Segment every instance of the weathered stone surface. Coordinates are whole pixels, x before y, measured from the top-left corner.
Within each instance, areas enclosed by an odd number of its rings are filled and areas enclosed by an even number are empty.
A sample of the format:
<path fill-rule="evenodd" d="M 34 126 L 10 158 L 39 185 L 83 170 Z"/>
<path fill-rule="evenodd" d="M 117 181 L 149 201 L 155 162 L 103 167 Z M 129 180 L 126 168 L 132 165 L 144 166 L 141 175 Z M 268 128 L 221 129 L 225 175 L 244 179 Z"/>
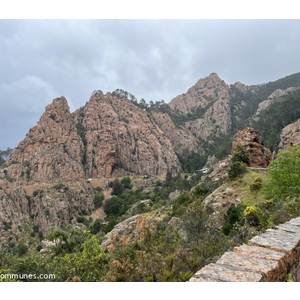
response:
<path fill-rule="evenodd" d="M 236 247 L 234 248 L 234 252 L 254 257 L 254 258 L 270 260 L 278 261 L 284 257 L 285 255 L 284 253 L 276 251 L 263 247 L 256 246 L 242 245 L 243 246 Z"/>
<path fill-rule="evenodd" d="M 155 231 L 158 224 L 165 216 L 164 214 L 160 215 L 159 213 L 154 215 L 150 215 L 148 213 L 144 214 L 139 214 L 124 220 L 116 225 L 110 232 L 106 234 L 101 245 L 103 247 L 109 251 L 113 250 L 120 245 L 127 245 L 127 244 L 139 241 L 139 239 L 143 239 L 144 235 L 148 230 Z"/>
<path fill-rule="evenodd" d="M 280 137 L 281 139 L 279 147 L 280 150 L 286 150 L 291 146 L 293 146 L 300 145 L 300 119 L 295 122 L 283 128 L 282 132 Z"/>
<path fill-rule="evenodd" d="M 193 134 L 188 130 L 184 127 L 180 128 L 177 128 L 171 119 L 169 115 L 165 113 L 161 113 L 153 112 L 152 115 L 156 123 L 160 128 L 163 132 L 166 137 L 170 140 L 174 148 L 174 151 L 179 154 L 183 154 L 187 151 L 191 152 L 202 148 L 198 145 L 197 140 Z"/>
<path fill-rule="evenodd" d="M 255 237 L 250 240 L 249 242 L 250 246 L 251 244 L 265 247 L 278 251 L 283 252 L 288 252 L 292 250 L 297 244 L 300 239 L 300 231 L 296 233 L 293 233 L 281 230 L 276 230 L 270 229 L 261 235 Z"/>
<path fill-rule="evenodd" d="M 57 226 L 64 228 L 71 224 L 74 226 L 81 226 L 77 222 L 77 217 L 82 215 L 83 210 L 88 213 L 94 209 L 93 199 L 94 191 L 92 187 L 86 183 L 74 183 L 61 186 L 50 184 L 33 185 L 33 183 L 15 182 L 10 183 L 4 181 L 0 181 L 1 188 L 0 191 L 0 243 L 6 239 L 4 238 L 14 232 L 14 235 L 22 234 L 23 230 L 28 230 L 28 226 L 37 226 L 41 233 L 46 233 L 50 227 Z M 7 230 L 3 224 L 10 224 L 11 229 Z M 28 192 L 33 189 L 33 193 Z"/>
<path fill-rule="evenodd" d="M 243 270 L 245 269 L 239 269 L 228 265 L 216 264 L 209 264 L 196 273 L 195 273 L 194 277 L 191 281 L 196 281 L 199 279 L 203 279 L 200 281 L 204 281 L 219 282 L 217 281 L 226 282 L 249 282 L 247 281 L 253 282 L 264 281 L 264 277 L 261 273 L 253 271 Z"/>
<path fill-rule="evenodd" d="M 198 139 L 206 139 L 210 136 L 220 136 L 229 133 L 231 126 L 231 118 L 230 99 L 231 99 L 229 86 L 222 80 L 219 77 L 216 73 L 211 73 L 210 75 L 202 79 L 201 79 L 184 94 L 178 96 L 172 100 L 169 104 L 170 107 L 175 113 L 183 115 L 192 114 L 196 114 L 195 119 L 184 123 L 184 131 L 189 132 Z"/>
<path fill-rule="evenodd" d="M 239 195 L 235 193 L 234 189 L 230 186 L 222 185 L 206 197 L 203 202 L 206 208 L 209 208 L 209 210 L 213 211 L 210 216 L 209 221 L 210 226 L 216 228 L 221 229 L 224 223 L 224 215 L 227 211 L 231 205 L 236 205 L 240 203 L 240 199 Z"/>
<path fill-rule="evenodd" d="M 134 104 L 133 102 L 126 99 L 120 99 L 109 93 L 105 94 L 97 90 L 91 97 L 89 101 L 83 109 L 74 113 L 74 117 L 78 126 L 82 126 L 85 130 L 86 148 L 86 168 L 88 177 L 95 178 L 111 177 L 119 174 L 124 176 L 124 171 L 129 173 L 154 175 L 165 174 L 169 171 L 175 174 L 180 168 L 180 164 L 169 139 L 165 137 L 162 131 L 151 119 L 144 110 Z"/>
<path fill-rule="evenodd" d="M 29 179 L 44 182 L 54 180 L 73 180 L 85 178 L 84 169 L 82 164 L 83 146 L 81 139 L 77 136 L 77 130 L 66 99 L 62 97 L 53 100 L 52 104 L 48 105 L 44 113 L 36 126 L 32 127 L 26 137 L 13 152 L 11 158 L 6 164 L 10 166 L 6 169 L 8 177 L 22 179 Z"/>
<path fill-rule="evenodd" d="M 294 92 L 300 88 L 293 87 L 291 87 L 289 88 L 284 90 L 280 89 L 275 90 L 268 98 L 260 103 L 259 102 L 258 108 L 254 116 L 255 121 L 259 120 L 259 116 L 261 112 L 265 110 L 271 105 L 280 99 L 280 97 L 284 96 L 290 93 Z"/>
<path fill-rule="evenodd" d="M 266 168 L 269 164 L 271 160 L 272 156 L 270 150 L 264 147 L 263 141 L 258 131 L 251 128 L 247 128 L 241 131 L 240 131 L 234 135 L 233 139 L 232 148 L 233 153 L 237 148 L 239 144 L 247 149 L 248 149 L 250 158 L 250 167 L 261 167 Z"/>
<path fill-rule="evenodd" d="M 236 252 L 226 252 L 217 262 L 217 264 L 226 265 L 236 268 L 240 270 L 245 270 L 245 271 L 261 273 L 262 271 L 269 279 L 275 276 L 272 274 L 275 274 L 279 272 L 277 270 L 279 267 L 278 261 L 262 259 L 257 257 L 255 258 L 251 256 Z"/>

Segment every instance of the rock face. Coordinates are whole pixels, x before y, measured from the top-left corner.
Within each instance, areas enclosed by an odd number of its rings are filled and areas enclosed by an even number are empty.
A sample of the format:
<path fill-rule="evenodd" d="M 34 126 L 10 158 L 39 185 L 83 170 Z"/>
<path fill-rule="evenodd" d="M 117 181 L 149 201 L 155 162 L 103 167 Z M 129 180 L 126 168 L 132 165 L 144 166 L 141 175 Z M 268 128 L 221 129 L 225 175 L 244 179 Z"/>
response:
<path fill-rule="evenodd" d="M 183 95 L 178 96 L 172 100 L 169 105 L 172 110 L 176 113 L 185 116 L 189 114 L 195 115 L 194 116 L 193 120 L 185 122 L 185 130 L 189 130 L 192 134 L 198 138 L 207 139 L 210 135 L 218 136 L 228 134 L 231 128 L 231 120 L 230 99 L 231 99 L 229 86 L 222 80 L 219 77 L 216 73 L 212 73 L 207 77 L 201 79 Z"/>
<path fill-rule="evenodd" d="M 117 224 L 113 229 L 113 230 L 106 234 L 102 243 L 101 246 L 109 251 L 113 250 L 116 247 L 120 245 L 125 245 L 136 242 L 144 237 L 145 233 L 149 230 L 154 233 L 159 223 L 163 219 L 167 217 L 162 214 L 152 215 L 149 213 L 147 214 L 139 214 L 131 217 Z"/>
<path fill-rule="evenodd" d="M 47 106 L 45 111 L 37 125 L 31 128 L 25 139 L 16 148 L 7 164 L 5 172 L 7 177 L 45 182 L 50 181 L 67 181 L 82 180 L 86 178 L 102 178 L 125 174 L 160 175 L 168 172 L 177 173 L 180 169 L 180 164 L 170 141 L 159 127 L 146 112 L 127 99 L 119 99 L 109 93 L 105 95 L 100 91 L 94 93 L 85 107 L 71 114 L 65 97 L 54 99 L 52 104 Z"/>
<path fill-rule="evenodd" d="M 259 167 L 266 168 L 269 164 L 271 160 L 272 156 L 270 150 L 264 147 L 262 139 L 258 131 L 257 131 L 252 128 L 247 128 L 235 134 L 233 138 L 232 151 L 233 153 L 237 148 L 239 144 L 247 149 L 248 149 L 250 158 L 250 167 Z"/>
<path fill-rule="evenodd" d="M 165 136 L 169 139 L 173 146 L 175 152 L 182 155 L 186 151 L 190 152 L 198 149 L 199 147 L 196 137 L 188 130 L 184 128 L 177 128 L 173 122 L 168 114 L 155 112 L 152 115 L 156 123 L 160 128 L 163 132 Z"/>
<path fill-rule="evenodd" d="M 78 179 L 82 179 L 85 177 L 84 170 L 82 163 L 83 149 L 83 144 L 77 133 L 76 127 L 68 106 L 67 101 L 64 97 L 53 99 L 53 103 L 47 106 L 44 113 L 36 126 L 32 127 L 26 137 L 13 152 L 9 162 L 8 161 L 7 176 L 20 179 L 28 179 L 47 182 L 57 178 L 68 181 Z"/>
<path fill-rule="evenodd" d="M 88 177 L 94 178 L 109 177 L 123 171 L 136 174 L 142 174 L 153 175 L 164 174 L 168 171 L 175 173 L 180 169 L 180 164 L 170 141 L 164 135 L 162 131 L 150 118 L 146 112 L 127 99 L 119 99 L 109 93 L 105 95 L 101 92 L 97 91 L 92 96 L 90 100 L 82 110 L 74 113 L 74 117 L 78 126 L 84 129 L 86 172 Z"/>
<path fill-rule="evenodd" d="M 280 89 L 275 90 L 268 98 L 260 103 L 259 102 L 258 108 L 255 114 L 254 119 L 254 120 L 258 120 L 261 112 L 266 109 L 275 102 L 279 100 L 280 98 L 281 97 L 296 91 L 300 88 L 292 87 L 291 87 L 284 90 Z"/>
<path fill-rule="evenodd" d="M 239 247 L 235 247 L 233 252 L 227 252 L 215 263 L 209 264 L 197 272 L 190 280 L 192 282 L 218 282 L 222 281 L 229 282 L 276 282 L 284 281 L 290 273 L 295 281 L 300 282 L 300 271 L 299 266 L 300 256 L 299 252 L 300 238 L 300 218 L 295 218 L 284 224 L 280 225 L 277 230 L 269 229 L 264 233 L 251 239 L 247 245 L 243 245 Z"/>
<path fill-rule="evenodd" d="M 279 146 L 280 150 L 286 150 L 291 146 L 300 145 L 300 119 L 295 122 L 287 126 L 283 129 L 280 137 L 281 139 L 280 144 Z"/>
<path fill-rule="evenodd" d="M 0 193 L 0 244 L 7 236 L 16 235 L 25 231 L 34 226 L 38 228 L 41 233 L 47 232 L 47 229 L 54 226 L 65 227 L 71 224 L 78 227 L 77 217 L 82 216 L 83 212 L 88 213 L 94 209 L 93 199 L 94 191 L 92 187 L 86 183 L 74 183 L 70 185 L 46 185 L 36 190 L 30 183 L 26 184 L 21 182 L 14 182 L 0 181 L 1 188 Z"/>

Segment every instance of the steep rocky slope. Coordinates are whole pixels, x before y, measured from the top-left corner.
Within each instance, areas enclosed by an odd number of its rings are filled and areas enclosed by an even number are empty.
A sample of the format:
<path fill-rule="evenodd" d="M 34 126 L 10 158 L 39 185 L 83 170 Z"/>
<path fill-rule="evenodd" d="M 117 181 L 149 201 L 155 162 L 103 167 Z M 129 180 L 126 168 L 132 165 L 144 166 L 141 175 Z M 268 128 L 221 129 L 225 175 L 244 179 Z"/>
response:
<path fill-rule="evenodd" d="M 83 153 L 83 144 L 77 133 L 77 130 L 66 99 L 62 97 L 53 100 L 52 104 L 48 105 L 45 110 L 37 125 L 31 128 L 25 138 L 13 152 L 6 168 L 6 173 L 10 178 L 38 180 L 39 181 L 47 181 L 57 179 L 71 181 L 69 180 L 84 179 L 84 169 L 81 160 Z"/>
<path fill-rule="evenodd" d="M 184 94 L 178 96 L 172 100 L 169 105 L 173 112 L 184 116 L 188 116 L 184 126 L 185 128 L 198 138 L 207 139 L 211 134 L 216 136 L 229 133 L 231 126 L 230 95 L 230 90 L 228 85 L 222 80 L 219 77 L 216 73 L 212 73 L 207 77 L 201 79 Z"/>
<path fill-rule="evenodd" d="M 178 154 L 184 154 L 185 151 L 196 151 L 199 149 L 201 149 L 198 144 L 197 139 L 189 130 L 185 130 L 185 128 L 178 128 L 173 122 L 168 113 L 152 112 L 152 116 L 162 131 L 165 136 L 170 140 L 174 148 L 174 151 Z"/>
<path fill-rule="evenodd" d="M 129 173 L 155 175 L 164 174 L 168 171 L 175 173 L 180 170 L 180 165 L 171 143 L 158 126 L 152 120 L 146 112 L 127 99 L 119 99 L 109 93 L 105 95 L 101 92 L 97 90 L 92 96 L 84 108 L 75 112 L 74 117 L 78 127 L 82 127 L 86 148 L 86 173 L 88 177 L 110 177 L 119 173 L 123 174 L 125 172 Z"/>
<path fill-rule="evenodd" d="M 289 147 L 291 146 L 300 145 L 300 119 L 295 122 L 287 126 L 282 130 L 280 138 L 281 138 L 280 144 L 279 146 L 280 150 L 285 150 Z"/>
<path fill-rule="evenodd" d="M 16 182 L 9 182 L 0 180 L 0 243 L 5 242 L 7 239 L 15 241 L 19 240 L 23 236 L 28 236 L 34 230 L 43 234 L 47 233 L 48 229 L 54 227 L 67 227 L 70 223 L 74 226 L 80 226 L 78 218 L 90 213 L 94 208 L 93 197 L 94 191 L 90 185 L 86 183 L 73 183 L 69 185 L 55 185 L 45 184 L 33 185 L 32 183 Z"/>

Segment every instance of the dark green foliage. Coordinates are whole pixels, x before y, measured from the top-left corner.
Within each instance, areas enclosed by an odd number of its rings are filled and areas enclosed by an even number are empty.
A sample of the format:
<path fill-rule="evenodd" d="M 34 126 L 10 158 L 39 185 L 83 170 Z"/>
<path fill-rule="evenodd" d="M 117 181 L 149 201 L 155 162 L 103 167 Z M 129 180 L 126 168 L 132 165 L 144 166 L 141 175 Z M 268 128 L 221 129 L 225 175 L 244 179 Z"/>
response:
<path fill-rule="evenodd" d="M 261 133 L 265 143 L 267 147 L 269 147 L 271 151 L 277 150 L 278 145 L 280 140 L 280 134 L 282 129 L 289 124 L 296 121 L 300 118 L 300 91 L 296 91 L 288 95 L 284 96 L 275 102 L 266 109 L 261 112 L 259 120 L 257 122 L 253 122 L 252 126 L 256 129 Z"/>
<path fill-rule="evenodd" d="M 101 219 L 97 218 L 96 220 L 92 222 L 89 226 L 89 228 L 92 234 L 96 234 L 100 232 L 104 227 L 103 223 Z"/>
<path fill-rule="evenodd" d="M 130 177 L 124 177 L 123 179 L 122 177 L 121 183 L 124 187 L 126 189 L 131 189 L 132 187 L 131 181 Z"/>
<path fill-rule="evenodd" d="M 54 185 L 53 188 L 58 191 L 68 192 L 67 191 L 69 190 L 68 186 L 65 185 L 60 183 L 61 184 Z"/>
<path fill-rule="evenodd" d="M 235 224 L 243 225 L 244 221 L 244 217 L 243 212 L 245 208 L 245 206 L 244 204 L 240 204 L 238 205 L 231 205 L 224 216 L 225 222 L 222 229 L 224 234 L 227 235 L 229 235 L 232 229 Z"/>
<path fill-rule="evenodd" d="M 115 195 L 117 196 L 122 194 L 124 190 L 124 187 L 122 183 L 117 179 L 115 179 L 115 181 L 113 183 L 112 189 L 112 193 L 110 194 Z"/>
<path fill-rule="evenodd" d="M 9 231 L 7 230 L 12 229 L 12 225 L 11 227 L 12 223 L 10 222 L 3 221 L 4 229 L 5 231 Z"/>
<path fill-rule="evenodd" d="M 41 191 L 37 190 L 34 190 L 33 193 L 33 197 L 36 197 L 39 193 Z"/>
<path fill-rule="evenodd" d="M 212 100 L 205 108 L 201 107 L 197 107 L 187 114 L 183 114 L 179 112 L 175 112 L 169 109 L 167 111 L 171 119 L 175 125 L 175 126 L 179 128 L 186 123 L 186 122 L 195 120 L 200 118 L 203 117 L 204 113 L 212 106 L 214 102 Z"/>
<path fill-rule="evenodd" d="M 234 179 L 245 173 L 247 169 L 245 164 L 241 162 L 233 162 L 228 172 L 228 175 L 229 179 L 233 180 Z"/>
<path fill-rule="evenodd" d="M 23 244 L 19 244 L 16 249 L 16 252 L 18 256 L 22 256 L 28 252 L 28 248 L 27 246 Z"/>
<path fill-rule="evenodd" d="M 87 144 L 86 135 L 86 131 L 81 122 L 78 122 L 76 126 L 77 128 L 77 133 L 80 137 L 85 147 Z"/>
<path fill-rule="evenodd" d="M 184 151 L 184 154 L 180 155 L 179 154 L 177 155 L 180 162 L 182 168 L 184 172 L 187 172 L 192 173 L 202 168 L 205 164 L 207 160 L 207 155 L 200 155 L 200 154 L 193 151 L 192 152 Z"/>
<path fill-rule="evenodd" d="M 108 199 L 107 199 L 104 206 L 104 210 L 107 215 L 114 215 L 116 216 L 121 214 L 125 212 L 124 211 L 123 202 L 121 198 L 117 197 L 112 197 Z"/>
<path fill-rule="evenodd" d="M 250 162 L 249 154 L 248 150 L 244 147 L 240 145 L 239 144 L 236 150 L 233 154 L 232 159 L 232 164 L 228 172 L 228 178 L 232 180 L 245 173 L 247 169 L 246 167 Z"/>
<path fill-rule="evenodd" d="M 235 162 L 241 162 L 247 164 L 248 166 L 250 162 L 249 151 L 244 147 L 239 144 L 237 148 L 234 152 L 232 157 L 232 161 Z"/>
<path fill-rule="evenodd" d="M 101 192 L 99 193 L 94 196 L 94 200 L 93 201 L 96 209 L 101 207 L 103 203 L 104 198 L 104 194 Z"/>

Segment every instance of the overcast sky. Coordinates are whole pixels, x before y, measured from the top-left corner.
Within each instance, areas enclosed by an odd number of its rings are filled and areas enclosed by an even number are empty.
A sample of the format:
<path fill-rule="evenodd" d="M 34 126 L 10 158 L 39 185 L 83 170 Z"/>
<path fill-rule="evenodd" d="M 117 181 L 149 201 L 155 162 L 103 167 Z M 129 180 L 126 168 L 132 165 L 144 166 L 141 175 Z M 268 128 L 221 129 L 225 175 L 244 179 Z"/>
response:
<path fill-rule="evenodd" d="M 143 97 L 148 101 L 164 100 L 169 101 L 177 95 L 183 93 L 199 79 L 215 72 L 229 84 L 240 81 L 246 84 L 256 84 L 272 81 L 300 71 L 300 20 L 148 20 L 80 20 L 74 21 L 44 20 L 0 20 L 0 148 L 14 147 L 24 138 L 30 127 L 37 123 L 47 104 L 51 103 L 53 98 L 63 95 L 67 98 L 72 111 L 85 104 L 94 90 L 99 89 L 105 92 L 121 88 L 133 93 L 139 99 Z"/>

